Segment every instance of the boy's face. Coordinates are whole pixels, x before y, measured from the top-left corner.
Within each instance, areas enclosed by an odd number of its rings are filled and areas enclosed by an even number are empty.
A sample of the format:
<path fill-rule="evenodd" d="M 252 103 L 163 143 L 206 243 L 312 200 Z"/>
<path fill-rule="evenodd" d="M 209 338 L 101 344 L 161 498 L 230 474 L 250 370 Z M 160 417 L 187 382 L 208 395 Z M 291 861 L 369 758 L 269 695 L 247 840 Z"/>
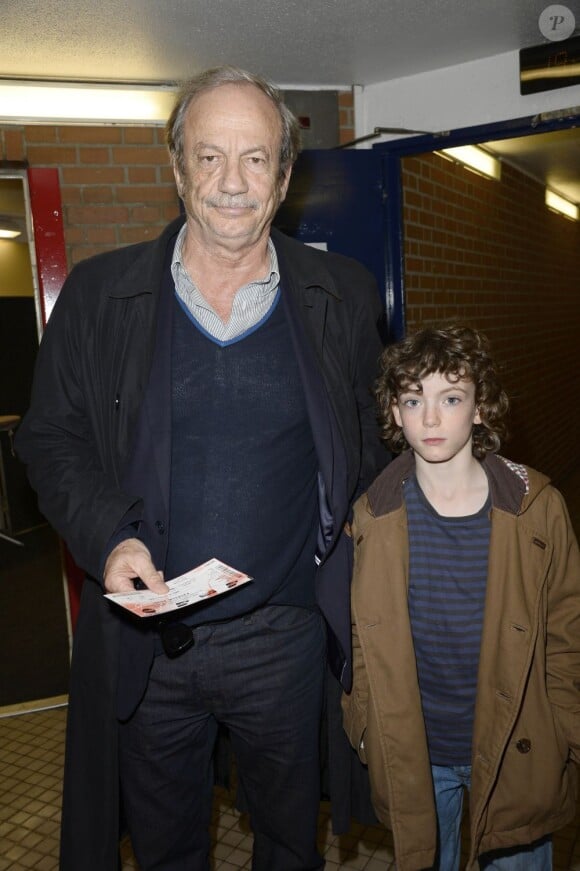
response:
<path fill-rule="evenodd" d="M 407 442 L 419 457 L 430 463 L 445 463 L 464 453 L 471 455 L 472 433 L 473 425 L 482 422 L 475 404 L 475 384 L 469 380 L 454 380 L 440 373 L 434 373 L 421 379 L 422 393 L 413 385 L 402 392 L 393 408 L 393 415 L 398 426 L 402 428 Z"/>

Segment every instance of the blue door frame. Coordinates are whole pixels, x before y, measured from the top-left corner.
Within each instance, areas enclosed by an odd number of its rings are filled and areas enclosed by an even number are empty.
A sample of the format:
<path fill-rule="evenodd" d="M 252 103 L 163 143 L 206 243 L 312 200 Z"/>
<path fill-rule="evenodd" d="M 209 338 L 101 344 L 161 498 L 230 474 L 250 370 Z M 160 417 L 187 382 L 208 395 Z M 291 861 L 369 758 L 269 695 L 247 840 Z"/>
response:
<path fill-rule="evenodd" d="M 390 313 L 389 324 L 389 338 L 396 340 L 403 337 L 406 329 L 405 306 L 403 199 L 401 162 L 402 158 L 445 148 L 550 132 L 580 126 L 580 114 L 576 114 L 555 118 L 543 119 L 541 115 L 529 116 L 511 120 L 464 128 L 442 133 L 415 136 L 374 145 L 372 149 L 382 156 L 387 248 L 385 253 L 386 273 L 386 299 L 387 309 Z"/>

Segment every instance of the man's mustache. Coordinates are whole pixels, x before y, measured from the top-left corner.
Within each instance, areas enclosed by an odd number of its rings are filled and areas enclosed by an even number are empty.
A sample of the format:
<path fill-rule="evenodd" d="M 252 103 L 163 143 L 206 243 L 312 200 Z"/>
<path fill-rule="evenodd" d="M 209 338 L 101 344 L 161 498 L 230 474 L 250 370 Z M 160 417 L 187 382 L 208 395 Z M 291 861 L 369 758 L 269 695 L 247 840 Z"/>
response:
<path fill-rule="evenodd" d="M 220 196 L 211 196 L 206 198 L 205 201 L 206 205 L 213 208 L 244 208 L 256 210 L 259 208 L 259 202 L 248 198 L 244 196 L 234 196 L 222 195 Z"/>

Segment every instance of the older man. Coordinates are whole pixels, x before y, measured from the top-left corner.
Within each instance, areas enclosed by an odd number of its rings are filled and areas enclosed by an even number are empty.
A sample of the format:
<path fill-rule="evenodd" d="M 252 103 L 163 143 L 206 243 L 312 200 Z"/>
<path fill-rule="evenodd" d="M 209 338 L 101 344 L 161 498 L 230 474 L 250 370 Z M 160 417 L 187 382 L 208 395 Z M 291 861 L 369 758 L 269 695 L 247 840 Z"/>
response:
<path fill-rule="evenodd" d="M 319 727 L 326 656 L 347 687 L 350 679 L 349 550 L 343 528 L 353 497 L 383 461 L 369 391 L 379 350 L 379 301 L 371 276 L 354 261 L 310 249 L 270 229 L 274 214 L 285 196 L 298 146 L 298 126 L 273 85 L 241 70 L 223 66 L 200 75 L 185 87 L 166 128 L 176 182 L 186 213 L 156 240 L 91 259 L 73 270 L 59 298 L 41 346 L 31 407 L 17 439 L 42 509 L 87 573 L 73 656 L 63 814 L 62 869 L 108 871 L 116 867 L 119 807 L 123 809 L 141 870 L 195 871 L 208 868 L 213 746 L 220 723 L 228 728 L 254 833 L 254 871 L 303 871 L 324 867 L 315 845 L 319 789 Z M 126 618 L 102 593 L 134 590 L 135 582 L 161 594 L 165 581 L 214 556 L 252 576 L 253 582 L 168 620 Z"/>

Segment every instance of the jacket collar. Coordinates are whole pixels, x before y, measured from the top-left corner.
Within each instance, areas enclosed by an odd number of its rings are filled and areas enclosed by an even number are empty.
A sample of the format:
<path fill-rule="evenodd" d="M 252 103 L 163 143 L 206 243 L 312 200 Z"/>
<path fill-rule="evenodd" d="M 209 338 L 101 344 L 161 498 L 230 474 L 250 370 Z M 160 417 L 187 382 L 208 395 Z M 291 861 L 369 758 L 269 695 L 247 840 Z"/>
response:
<path fill-rule="evenodd" d="M 493 454 L 487 454 L 481 462 L 488 478 L 492 505 L 493 507 L 515 515 L 521 513 L 525 498 L 529 491 L 529 474 L 527 468 Z M 375 481 L 368 490 L 368 502 L 371 512 L 376 516 L 385 515 L 401 507 L 403 500 L 403 482 L 414 472 L 415 462 L 412 451 L 407 450 L 396 458 Z"/>
<path fill-rule="evenodd" d="M 169 224 L 158 238 L 153 241 L 121 250 L 121 252 L 131 252 L 127 270 L 119 269 L 117 282 L 110 290 L 109 295 L 116 298 L 132 297 L 139 293 L 158 293 L 168 245 L 172 238 L 177 236 L 186 218 L 182 214 Z M 312 294 L 307 292 L 318 288 L 337 299 L 343 298 L 325 264 L 325 258 L 320 257 L 317 251 L 287 236 L 275 228 L 271 228 L 271 236 L 280 265 L 280 271 L 283 276 L 291 276 L 295 288 L 305 292 L 303 301 L 307 306 L 313 304 Z M 135 258 L 135 253 L 140 246 L 142 255 Z"/>
<path fill-rule="evenodd" d="M 271 237 L 275 247 L 280 264 L 280 271 L 283 276 L 291 273 L 294 284 L 305 290 L 309 290 L 319 288 L 339 300 L 343 297 L 327 268 L 326 258 L 320 256 L 318 251 L 284 234 L 273 227 L 271 231 Z M 312 304 L 307 293 L 305 300 L 306 305 Z"/>
<path fill-rule="evenodd" d="M 167 226 L 159 237 L 155 240 L 118 250 L 115 254 L 119 257 L 120 267 L 117 273 L 117 279 L 109 291 L 109 296 L 115 298 L 129 298 L 145 293 L 159 296 L 168 246 L 177 236 L 185 220 L 183 216 L 179 216 Z M 127 268 L 123 269 L 122 262 L 127 262 Z"/>

